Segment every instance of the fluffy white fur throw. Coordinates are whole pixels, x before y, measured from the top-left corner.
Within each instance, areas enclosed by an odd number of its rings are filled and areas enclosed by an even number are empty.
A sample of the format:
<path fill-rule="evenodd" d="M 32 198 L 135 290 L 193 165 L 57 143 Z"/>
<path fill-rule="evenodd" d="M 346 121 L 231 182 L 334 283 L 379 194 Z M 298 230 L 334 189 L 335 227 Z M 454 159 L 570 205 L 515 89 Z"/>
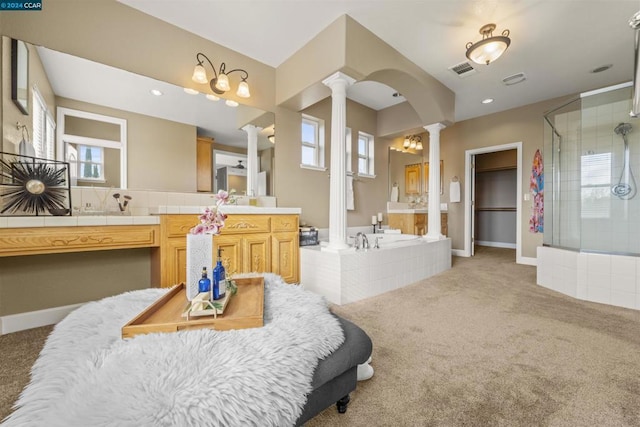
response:
<path fill-rule="evenodd" d="M 344 336 L 338 321 L 331 315 L 323 298 L 297 287 L 285 284 L 278 275 L 265 274 L 265 327 L 221 332 L 206 329 L 173 333 L 157 333 L 121 340 L 121 327 L 166 291 L 161 289 L 134 291 L 87 304 L 74 311 L 54 328 L 32 370 L 32 379 L 16 403 L 17 410 L 4 421 L 3 426 L 278 426 L 293 425 L 300 414 L 311 388 L 312 375 L 319 359 L 326 357 L 343 342 Z"/>

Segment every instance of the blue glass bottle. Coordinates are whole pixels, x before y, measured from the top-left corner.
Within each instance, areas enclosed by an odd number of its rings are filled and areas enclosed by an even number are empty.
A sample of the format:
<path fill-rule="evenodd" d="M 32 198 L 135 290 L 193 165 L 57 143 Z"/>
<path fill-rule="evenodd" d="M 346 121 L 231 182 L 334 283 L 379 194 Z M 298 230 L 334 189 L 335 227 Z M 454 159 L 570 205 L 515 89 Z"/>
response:
<path fill-rule="evenodd" d="M 199 292 L 201 293 L 206 292 L 210 292 L 211 282 L 207 275 L 206 267 L 203 267 L 202 272 L 202 276 L 198 283 Z"/>
<path fill-rule="evenodd" d="M 218 300 L 225 297 L 226 289 L 226 274 L 225 269 L 221 261 L 221 253 L 223 249 L 219 247 L 218 252 L 218 256 L 217 263 L 213 271 L 213 275 L 212 300 Z"/>

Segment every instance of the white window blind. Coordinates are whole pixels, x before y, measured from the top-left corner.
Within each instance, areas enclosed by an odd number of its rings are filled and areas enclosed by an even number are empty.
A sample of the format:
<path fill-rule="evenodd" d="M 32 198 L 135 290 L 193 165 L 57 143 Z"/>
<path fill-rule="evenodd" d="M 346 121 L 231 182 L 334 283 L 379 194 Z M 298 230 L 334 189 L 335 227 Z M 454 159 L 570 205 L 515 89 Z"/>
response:
<path fill-rule="evenodd" d="M 611 165 L 612 159 L 611 152 L 606 153 L 592 154 L 581 156 L 581 218 L 609 218 L 610 214 Z"/>
<path fill-rule="evenodd" d="M 54 155 L 55 151 L 55 124 L 38 89 L 34 85 L 33 91 L 33 139 L 32 143 L 35 149 L 36 157 L 51 159 L 55 159 Z"/>

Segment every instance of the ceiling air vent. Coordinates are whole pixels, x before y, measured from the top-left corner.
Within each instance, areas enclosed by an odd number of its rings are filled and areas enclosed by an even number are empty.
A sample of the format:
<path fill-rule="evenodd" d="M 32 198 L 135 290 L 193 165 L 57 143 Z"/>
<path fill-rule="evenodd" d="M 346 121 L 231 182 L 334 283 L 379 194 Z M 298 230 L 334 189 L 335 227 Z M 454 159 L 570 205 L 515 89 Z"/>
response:
<path fill-rule="evenodd" d="M 508 76 L 502 79 L 502 82 L 506 85 L 514 85 L 522 82 L 526 80 L 526 78 L 525 74 L 523 72 Z"/>
<path fill-rule="evenodd" d="M 448 69 L 455 73 L 457 75 L 462 78 L 470 75 L 476 73 L 476 69 L 468 62 L 464 62 L 450 67 Z"/>

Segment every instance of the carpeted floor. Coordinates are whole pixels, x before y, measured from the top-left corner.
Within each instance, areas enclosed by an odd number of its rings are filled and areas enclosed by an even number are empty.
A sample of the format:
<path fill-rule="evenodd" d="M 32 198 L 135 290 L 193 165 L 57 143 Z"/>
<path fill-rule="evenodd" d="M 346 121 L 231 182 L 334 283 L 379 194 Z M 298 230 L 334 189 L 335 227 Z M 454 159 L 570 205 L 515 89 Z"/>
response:
<path fill-rule="evenodd" d="M 374 378 L 358 384 L 346 414 L 338 415 L 333 406 L 308 423 L 307 427 L 330 426 L 640 426 L 640 312 L 575 300 L 535 285 L 535 267 L 516 265 L 514 250 L 479 247 L 474 258 L 454 258 L 454 268 L 437 276 L 396 291 L 356 303 L 334 308 L 335 312 L 357 323 L 371 336 L 374 344 L 373 360 Z M 9 413 L 11 405 L 28 380 L 29 370 L 51 327 L 0 336 L 0 420 Z"/>

